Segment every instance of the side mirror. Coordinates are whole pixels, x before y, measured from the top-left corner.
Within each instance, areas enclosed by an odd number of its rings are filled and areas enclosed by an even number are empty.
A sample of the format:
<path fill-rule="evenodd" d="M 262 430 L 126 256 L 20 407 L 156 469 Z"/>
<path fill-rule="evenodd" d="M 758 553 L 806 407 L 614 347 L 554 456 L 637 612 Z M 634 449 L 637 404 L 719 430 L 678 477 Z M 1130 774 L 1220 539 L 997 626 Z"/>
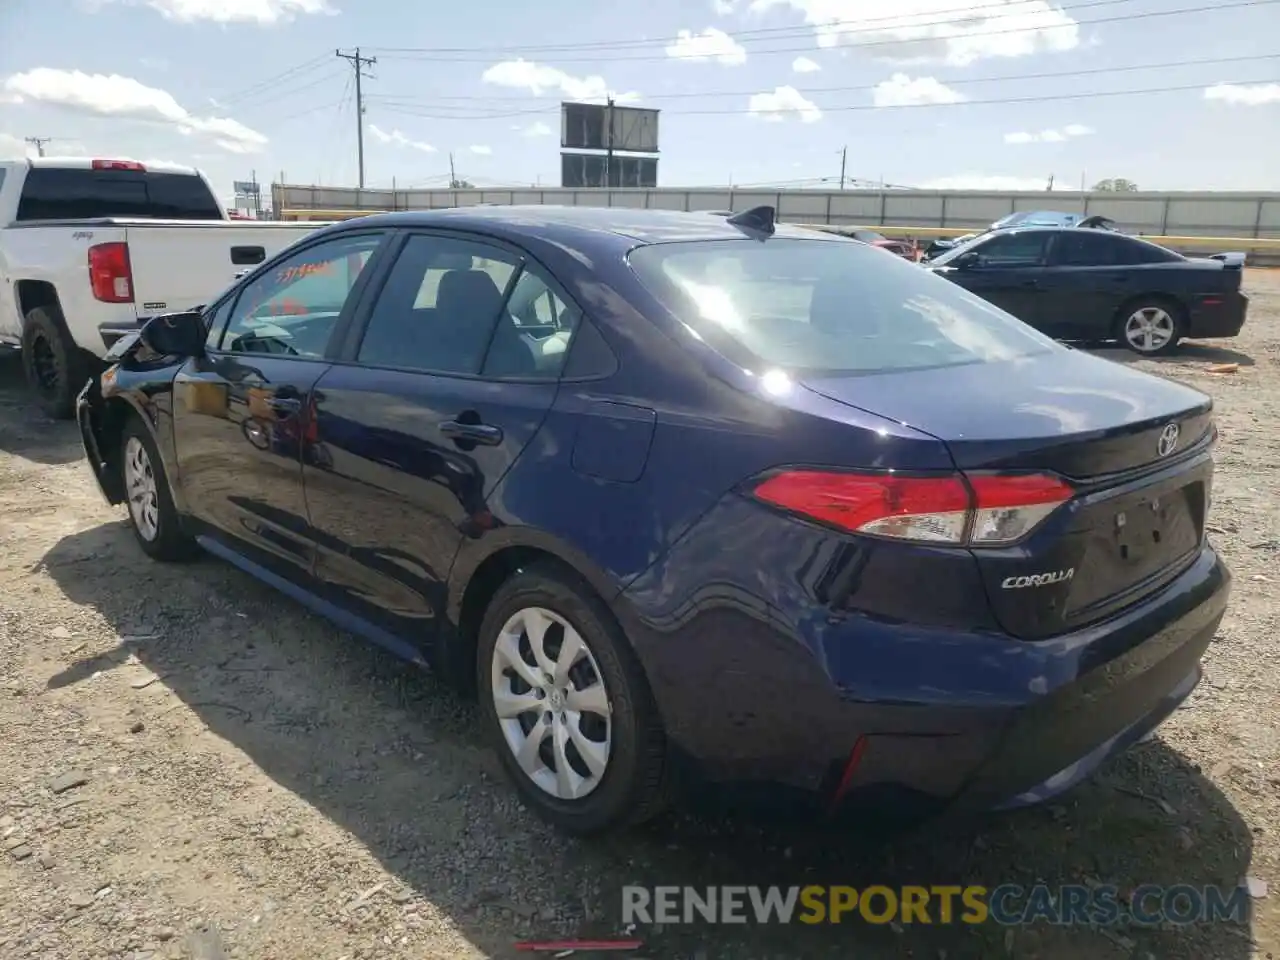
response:
<path fill-rule="evenodd" d="M 204 354 L 207 334 L 202 314 L 196 311 L 159 315 L 152 318 L 142 328 L 140 336 L 147 347 L 157 354 L 185 358 L 196 357 Z"/>
<path fill-rule="evenodd" d="M 980 254 L 976 251 L 970 251 L 965 253 L 961 254 L 952 261 L 951 265 L 958 269 L 964 270 L 973 269 L 981 266 L 982 258 Z"/>

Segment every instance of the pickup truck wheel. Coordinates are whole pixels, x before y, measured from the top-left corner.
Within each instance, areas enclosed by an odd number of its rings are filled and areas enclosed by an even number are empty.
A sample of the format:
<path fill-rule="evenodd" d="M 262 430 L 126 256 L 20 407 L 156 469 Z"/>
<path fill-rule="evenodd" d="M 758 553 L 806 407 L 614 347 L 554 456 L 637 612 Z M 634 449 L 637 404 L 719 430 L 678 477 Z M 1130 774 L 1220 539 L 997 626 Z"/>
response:
<path fill-rule="evenodd" d="M 182 530 L 180 517 L 173 503 L 165 470 L 151 433 L 137 416 L 131 416 L 121 434 L 121 449 L 119 460 L 122 488 L 125 492 L 130 526 L 142 550 L 155 560 L 172 561 L 187 559 L 196 554 L 194 541 Z"/>
<path fill-rule="evenodd" d="M 62 316 L 57 306 L 33 308 L 26 316 L 23 329 L 22 352 L 25 376 L 43 411 L 53 419 L 70 419 L 74 414 L 74 404 L 80 390 L 91 375 L 91 369 L 83 353 L 66 332 Z"/>

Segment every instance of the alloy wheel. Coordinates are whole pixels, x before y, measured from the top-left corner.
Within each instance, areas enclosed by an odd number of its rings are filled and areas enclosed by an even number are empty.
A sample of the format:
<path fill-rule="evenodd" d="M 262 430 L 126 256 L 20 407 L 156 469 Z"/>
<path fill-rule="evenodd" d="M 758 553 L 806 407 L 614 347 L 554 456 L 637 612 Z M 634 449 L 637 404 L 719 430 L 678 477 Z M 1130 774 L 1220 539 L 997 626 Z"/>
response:
<path fill-rule="evenodd" d="M 521 771 L 543 792 L 560 801 L 580 800 L 593 792 L 600 784 L 608 768 L 612 750 L 611 704 L 601 671 L 585 639 L 562 616 L 541 607 L 528 607 L 514 613 L 503 626 L 495 645 L 491 665 L 491 695 L 503 737 Z"/>
<path fill-rule="evenodd" d="M 1172 315 L 1165 309 L 1155 306 L 1149 306 L 1138 309 L 1127 318 L 1124 325 L 1124 336 L 1129 346 L 1141 353 L 1154 353 L 1167 345 L 1174 338 L 1176 326 Z"/>

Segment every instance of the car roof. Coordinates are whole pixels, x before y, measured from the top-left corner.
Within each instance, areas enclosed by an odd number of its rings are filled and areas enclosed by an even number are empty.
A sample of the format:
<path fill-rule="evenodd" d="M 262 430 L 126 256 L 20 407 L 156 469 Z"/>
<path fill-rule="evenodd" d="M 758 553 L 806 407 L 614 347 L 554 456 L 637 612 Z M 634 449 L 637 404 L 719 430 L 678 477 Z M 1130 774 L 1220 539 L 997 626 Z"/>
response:
<path fill-rule="evenodd" d="M 1023 233 L 1061 233 L 1077 235 L 1083 232 L 1116 236 L 1128 237 L 1129 235 L 1110 230 L 1087 228 L 1083 230 L 1078 226 L 1067 226 L 1027 224 L 989 230 L 981 236 L 986 237 Z"/>
<path fill-rule="evenodd" d="M 373 215 L 343 222 L 344 227 L 447 228 L 484 233 L 513 240 L 554 235 L 561 243 L 575 237 L 586 243 L 606 236 L 629 241 L 628 245 L 697 240 L 744 239 L 749 235 L 722 216 L 698 212 L 633 209 L 614 207 L 587 207 L 540 205 L 486 205 L 423 211 L 407 211 Z M 774 236 L 840 242 L 847 239 L 808 228 L 777 223 Z"/>

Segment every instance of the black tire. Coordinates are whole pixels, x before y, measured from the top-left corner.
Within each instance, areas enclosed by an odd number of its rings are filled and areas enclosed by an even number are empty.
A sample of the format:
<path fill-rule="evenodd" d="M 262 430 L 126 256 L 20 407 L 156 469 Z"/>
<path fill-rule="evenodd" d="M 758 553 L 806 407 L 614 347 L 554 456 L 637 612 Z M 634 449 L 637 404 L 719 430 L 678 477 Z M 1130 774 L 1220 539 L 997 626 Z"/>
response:
<path fill-rule="evenodd" d="M 516 573 L 498 589 L 483 618 L 478 642 L 476 672 L 480 706 L 495 750 L 526 806 L 562 831 L 579 836 L 600 834 L 636 825 L 663 813 L 670 801 L 667 742 L 646 677 L 620 627 L 607 607 L 581 579 L 554 563 L 538 563 Z M 578 632 L 594 658 L 609 698 L 611 751 L 606 769 L 594 790 L 581 799 L 561 800 L 540 789 L 520 767 L 502 732 L 492 694 L 491 665 L 501 629 L 514 614 L 531 607 L 541 607 L 563 618 Z"/>
<path fill-rule="evenodd" d="M 25 317 L 22 340 L 22 354 L 25 377 L 44 413 L 55 419 L 72 419 L 77 395 L 93 374 L 93 365 L 68 334 L 60 309 L 54 306 L 32 308 Z"/>
<path fill-rule="evenodd" d="M 188 560 L 197 554 L 196 544 L 182 529 L 181 518 L 174 506 L 166 473 L 152 434 L 135 413 L 129 416 L 121 433 L 118 459 L 121 487 L 125 492 L 129 526 L 142 550 L 153 559 L 168 562 Z M 139 444 L 149 466 L 154 483 L 154 504 L 155 530 L 150 534 L 139 522 L 135 513 L 134 491 L 129 488 L 129 461 L 134 452 L 131 445 L 134 440 Z"/>
<path fill-rule="evenodd" d="M 1175 301 L 1159 297 L 1143 297 L 1130 301 L 1121 307 L 1114 320 L 1114 335 L 1119 344 L 1140 356 L 1149 357 L 1164 356 L 1176 350 L 1186 330 L 1186 318 L 1184 309 Z M 1146 350 L 1134 345 L 1126 334 L 1126 326 L 1130 318 L 1144 310 L 1161 311 L 1171 319 L 1173 329 L 1171 338 L 1158 348 Z"/>

